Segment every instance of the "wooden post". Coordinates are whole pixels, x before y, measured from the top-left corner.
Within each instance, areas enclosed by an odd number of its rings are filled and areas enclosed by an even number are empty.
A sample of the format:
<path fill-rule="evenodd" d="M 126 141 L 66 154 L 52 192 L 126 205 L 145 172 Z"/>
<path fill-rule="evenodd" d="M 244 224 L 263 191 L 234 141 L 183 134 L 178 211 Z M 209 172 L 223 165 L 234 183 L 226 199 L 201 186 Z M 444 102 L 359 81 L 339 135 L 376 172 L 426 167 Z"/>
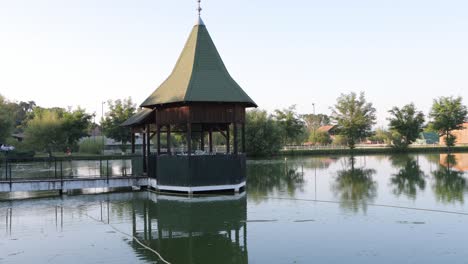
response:
<path fill-rule="evenodd" d="M 203 128 L 202 128 L 201 132 L 200 147 L 201 151 L 204 151 L 205 149 L 205 143 L 204 136 L 205 136 Z"/>
<path fill-rule="evenodd" d="M 147 166 L 146 161 L 146 134 L 144 130 L 144 128 L 141 133 L 142 137 L 142 147 L 143 163 L 143 172 L 144 172 L 148 171 L 146 170 Z"/>
<path fill-rule="evenodd" d="M 187 148 L 188 156 L 191 156 L 192 147 L 191 136 L 191 123 L 187 123 Z"/>
<path fill-rule="evenodd" d="M 226 153 L 229 154 L 230 152 L 230 124 L 227 125 L 226 138 Z"/>
<path fill-rule="evenodd" d="M 133 129 L 132 128 L 131 137 L 131 153 L 134 154 L 135 154 L 135 133 Z"/>
<path fill-rule="evenodd" d="M 212 129 L 213 131 L 212 127 L 210 127 L 209 132 L 209 152 L 212 153 L 213 151 L 213 144 L 212 131 L 213 133 Z"/>
<path fill-rule="evenodd" d="M 242 153 L 245 153 L 246 151 L 245 133 L 245 123 L 242 123 L 241 126 L 241 133 L 242 149 Z"/>
<path fill-rule="evenodd" d="M 167 125 L 167 151 L 168 155 L 171 155 L 171 126 L 169 125 Z"/>
<path fill-rule="evenodd" d="M 151 136 L 150 126 L 148 123 L 147 128 L 147 158 L 149 159 L 150 154 L 151 138 L 150 140 Z"/>
<path fill-rule="evenodd" d="M 160 137 L 161 131 L 161 125 L 157 125 L 157 154 L 160 155 L 161 151 L 161 135 Z"/>
<path fill-rule="evenodd" d="M 234 142 L 232 143 L 234 144 L 233 149 L 235 155 L 239 154 L 238 153 L 238 133 L 237 124 L 235 121 L 233 124 L 233 125 Z"/>
<path fill-rule="evenodd" d="M 146 169 L 147 167 L 146 171 L 149 177 L 150 174 L 150 151 L 151 141 L 150 139 L 151 135 L 150 126 L 148 123 L 146 126 Z"/>

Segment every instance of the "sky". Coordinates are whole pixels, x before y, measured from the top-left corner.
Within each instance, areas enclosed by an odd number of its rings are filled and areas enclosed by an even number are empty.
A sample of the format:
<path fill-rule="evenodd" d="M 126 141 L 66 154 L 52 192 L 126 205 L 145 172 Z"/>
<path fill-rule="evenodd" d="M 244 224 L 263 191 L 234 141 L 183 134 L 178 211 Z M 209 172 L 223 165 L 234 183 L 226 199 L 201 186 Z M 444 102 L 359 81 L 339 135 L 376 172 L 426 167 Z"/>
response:
<path fill-rule="evenodd" d="M 314 103 L 316 113 L 329 114 L 339 94 L 362 91 L 377 110 L 378 126 L 387 125 L 388 109 L 412 102 L 425 113 L 429 112 L 433 99 L 440 96 L 462 96 L 466 105 L 468 97 L 468 0 L 331 0 L 247 1 L 202 0 L 202 17 L 231 75 L 261 108 L 270 111 L 295 104 L 299 113 L 312 113 Z M 100 117 L 102 102 L 129 97 L 138 105 L 150 95 L 171 72 L 197 17 L 195 0 L 13 0 L 0 0 L 0 94 L 11 100 L 22 101 L 34 100 L 38 105 L 45 107 L 82 107 Z"/>

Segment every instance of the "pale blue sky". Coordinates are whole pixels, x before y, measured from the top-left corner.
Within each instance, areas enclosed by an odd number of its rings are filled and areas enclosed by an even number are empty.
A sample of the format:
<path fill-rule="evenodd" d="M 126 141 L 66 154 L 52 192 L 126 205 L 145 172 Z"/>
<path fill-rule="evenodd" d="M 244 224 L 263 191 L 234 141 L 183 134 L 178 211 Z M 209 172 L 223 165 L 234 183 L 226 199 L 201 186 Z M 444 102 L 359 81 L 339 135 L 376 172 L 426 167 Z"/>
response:
<path fill-rule="evenodd" d="M 312 101 L 316 104 L 316 113 L 330 113 L 329 108 L 341 93 L 364 91 L 378 111 L 379 124 L 386 124 L 387 111 L 393 106 L 413 102 L 427 114 L 433 98 L 444 95 L 464 96 L 467 103 L 468 92 L 468 1 L 458 0 L 387 0 L 350 0 L 228 1 L 202 0 L 202 16 L 230 73 L 261 108 L 271 110 L 295 104 L 301 113 L 312 112 Z M 0 94 L 15 100 L 34 100 L 41 106 L 81 106 L 100 115 L 102 101 L 130 96 L 139 104 L 169 75 L 196 19 L 196 0 L 135 0 L 131 1 L 113 0 L 0 0 Z"/>

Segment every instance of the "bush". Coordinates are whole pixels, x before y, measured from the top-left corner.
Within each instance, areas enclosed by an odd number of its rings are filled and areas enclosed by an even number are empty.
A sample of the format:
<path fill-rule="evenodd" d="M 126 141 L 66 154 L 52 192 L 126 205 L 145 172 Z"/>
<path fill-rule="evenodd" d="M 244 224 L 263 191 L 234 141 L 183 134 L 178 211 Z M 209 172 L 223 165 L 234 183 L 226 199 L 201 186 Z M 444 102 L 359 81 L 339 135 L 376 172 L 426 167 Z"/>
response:
<path fill-rule="evenodd" d="M 327 132 L 323 131 L 316 130 L 316 131 L 311 133 L 309 139 L 309 141 L 316 145 L 327 145 L 333 142 L 330 136 Z"/>
<path fill-rule="evenodd" d="M 333 140 L 332 143 L 333 145 L 342 146 L 346 146 L 347 142 L 345 137 L 340 135 L 336 135 Z"/>
<path fill-rule="evenodd" d="M 245 133 L 246 141 L 246 150 L 249 155 L 256 156 L 274 155 L 274 154 L 278 153 L 281 148 L 281 129 L 276 121 L 272 119 L 272 117 L 268 115 L 266 111 L 255 110 L 247 111 L 246 118 L 246 129 Z"/>
<path fill-rule="evenodd" d="M 82 140 L 79 144 L 79 151 L 80 153 L 93 154 L 101 154 L 101 152 L 103 148 L 102 138 L 100 137 L 96 137 L 98 138 L 87 138 Z"/>

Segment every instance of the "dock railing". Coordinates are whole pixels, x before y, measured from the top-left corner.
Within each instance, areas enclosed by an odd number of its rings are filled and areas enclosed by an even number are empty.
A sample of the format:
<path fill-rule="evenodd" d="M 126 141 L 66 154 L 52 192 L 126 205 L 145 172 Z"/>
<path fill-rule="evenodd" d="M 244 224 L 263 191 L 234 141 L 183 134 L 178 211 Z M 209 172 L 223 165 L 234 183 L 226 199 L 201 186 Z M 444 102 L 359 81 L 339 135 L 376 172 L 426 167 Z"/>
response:
<path fill-rule="evenodd" d="M 132 163 L 132 159 L 141 159 L 141 156 L 127 155 L 124 156 L 120 155 L 118 156 L 62 157 L 28 158 L 18 158 L 5 156 L 0 159 L 0 182 L 9 182 L 31 180 L 49 180 L 54 179 L 58 180 L 75 179 L 89 179 L 104 178 L 108 179 L 114 177 L 137 177 L 142 176 L 138 169 L 133 170 Z"/>

